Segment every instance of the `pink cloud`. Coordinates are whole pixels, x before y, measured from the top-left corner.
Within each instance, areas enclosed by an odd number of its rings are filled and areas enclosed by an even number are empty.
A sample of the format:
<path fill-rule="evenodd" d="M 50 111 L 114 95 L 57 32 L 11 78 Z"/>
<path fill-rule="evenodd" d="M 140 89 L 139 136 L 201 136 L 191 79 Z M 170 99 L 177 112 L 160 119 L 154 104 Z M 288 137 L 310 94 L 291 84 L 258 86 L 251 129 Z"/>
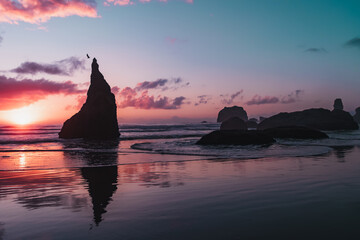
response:
<path fill-rule="evenodd" d="M 75 15 L 82 17 L 91 17 L 93 18 L 98 17 L 96 9 L 96 2 L 93 0 L 20 0 L 16 1 L 6 0 L 0 0 L 0 22 L 17 23 L 20 21 L 31 23 L 38 23 L 45 22 L 54 17 L 66 17 Z"/>
<path fill-rule="evenodd" d="M 60 94 L 70 95 L 74 94 L 85 93 L 86 91 L 78 88 L 78 85 L 70 81 L 62 82 L 62 83 L 50 81 L 51 80 L 41 79 L 36 80 L 28 79 L 18 80 L 13 78 L 9 78 L 5 76 L 0 76 L 0 110 L 8 110 L 18 108 L 29 105 L 35 102 L 45 98 L 49 95 Z"/>
<path fill-rule="evenodd" d="M 118 107 L 121 108 L 132 107 L 140 109 L 176 109 L 180 108 L 182 104 L 184 104 L 185 97 L 181 96 L 174 99 L 171 99 L 165 96 L 160 96 L 160 95 L 156 97 L 149 94 L 147 90 L 143 91 L 140 93 L 134 89 L 130 88 L 131 87 L 126 87 L 119 92 L 119 96 Z"/>
<path fill-rule="evenodd" d="M 136 1 L 140 3 L 148 3 L 153 1 L 162 2 L 167 2 L 172 0 L 107 0 L 104 3 L 105 6 L 109 6 L 111 2 L 114 6 L 115 5 L 123 6 L 132 5 L 136 3 Z M 178 0 L 180 1 L 191 4 L 193 4 L 194 1 L 192 0 Z"/>

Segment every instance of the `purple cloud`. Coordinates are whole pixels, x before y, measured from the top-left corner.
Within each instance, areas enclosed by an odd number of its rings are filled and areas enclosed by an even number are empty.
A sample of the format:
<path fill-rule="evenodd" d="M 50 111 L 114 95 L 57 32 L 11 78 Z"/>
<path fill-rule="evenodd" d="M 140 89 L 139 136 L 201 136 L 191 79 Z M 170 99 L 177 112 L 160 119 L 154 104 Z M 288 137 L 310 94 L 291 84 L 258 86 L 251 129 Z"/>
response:
<path fill-rule="evenodd" d="M 288 104 L 296 102 L 300 100 L 301 95 L 305 94 L 304 93 L 304 90 L 294 90 L 296 91 L 292 92 L 286 96 L 282 98 L 280 102 L 283 104 Z"/>
<path fill-rule="evenodd" d="M 201 96 L 197 96 L 198 100 L 198 102 L 197 102 L 193 105 L 197 106 L 201 104 L 207 104 L 209 100 L 210 101 L 211 100 L 211 96 L 205 95 L 199 95 Z"/>
<path fill-rule="evenodd" d="M 355 47 L 360 48 L 360 38 L 358 37 L 356 37 L 348 41 L 344 44 L 346 47 Z"/>
<path fill-rule="evenodd" d="M 18 67 L 10 71 L 13 72 L 20 74 L 32 74 L 32 75 L 40 73 L 44 73 L 52 75 L 60 75 L 69 76 L 73 74 L 76 70 L 81 70 L 85 69 L 85 60 L 74 57 L 71 57 L 66 59 L 58 61 L 52 64 L 46 64 L 34 62 L 25 62 L 23 63 Z"/>
<path fill-rule="evenodd" d="M 324 48 L 309 48 L 307 49 L 303 52 L 314 53 L 327 53 L 327 50 Z"/>
<path fill-rule="evenodd" d="M 258 95 L 256 95 L 249 101 L 245 103 L 248 105 L 254 105 L 271 104 L 277 103 L 279 102 L 279 98 L 275 97 L 272 97 L 268 96 L 262 97 Z"/>
<path fill-rule="evenodd" d="M 243 90 L 241 90 L 233 94 L 228 97 L 228 95 L 221 95 L 219 96 L 224 98 L 221 101 L 222 104 L 229 105 L 233 103 L 235 99 L 239 97 L 239 95 L 241 100 L 243 97 L 241 95 L 243 92 Z"/>

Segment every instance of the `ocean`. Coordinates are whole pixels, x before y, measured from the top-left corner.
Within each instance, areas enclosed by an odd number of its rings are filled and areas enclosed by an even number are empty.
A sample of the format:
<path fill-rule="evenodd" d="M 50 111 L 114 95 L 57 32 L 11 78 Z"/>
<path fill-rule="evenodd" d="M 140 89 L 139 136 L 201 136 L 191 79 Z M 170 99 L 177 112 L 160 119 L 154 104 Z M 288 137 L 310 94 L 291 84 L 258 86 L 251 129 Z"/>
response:
<path fill-rule="evenodd" d="M 0 126 L 0 239 L 270 239 L 358 239 L 359 234 L 358 225 L 360 213 L 360 131 L 346 131 L 326 132 L 331 138 L 322 140 L 278 140 L 275 144 L 263 146 L 200 146 L 195 144 L 203 135 L 220 128 L 218 123 L 153 125 L 120 125 L 120 141 L 87 141 L 79 139 L 72 140 L 58 139 L 59 125 L 13 127 L 15 126 Z"/>

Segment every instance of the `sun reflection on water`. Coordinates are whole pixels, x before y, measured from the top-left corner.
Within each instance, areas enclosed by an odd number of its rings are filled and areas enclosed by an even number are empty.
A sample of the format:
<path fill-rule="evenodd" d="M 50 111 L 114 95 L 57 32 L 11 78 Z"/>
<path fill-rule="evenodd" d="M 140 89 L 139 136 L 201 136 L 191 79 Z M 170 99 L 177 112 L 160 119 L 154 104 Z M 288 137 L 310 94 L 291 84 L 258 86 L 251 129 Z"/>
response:
<path fill-rule="evenodd" d="M 25 168 L 26 166 L 26 157 L 25 153 L 21 153 L 19 160 L 19 164 L 20 168 Z"/>

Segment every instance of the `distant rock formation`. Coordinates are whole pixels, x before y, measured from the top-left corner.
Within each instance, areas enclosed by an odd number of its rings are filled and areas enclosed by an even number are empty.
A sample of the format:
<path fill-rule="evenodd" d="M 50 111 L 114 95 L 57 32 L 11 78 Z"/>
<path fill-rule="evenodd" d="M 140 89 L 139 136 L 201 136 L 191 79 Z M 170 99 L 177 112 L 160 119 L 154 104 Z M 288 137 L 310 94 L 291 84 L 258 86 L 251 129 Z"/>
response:
<path fill-rule="evenodd" d="M 268 118 L 266 118 L 261 116 L 260 115 L 259 120 L 260 123 L 266 119 Z"/>
<path fill-rule="evenodd" d="M 258 119 L 252 118 L 247 121 L 246 122 L 247 128 L 250 129 L 257 129 L 258 125 L 257 120 Z"/>
<path fill-rule="evenodd" d="M 340 98 L 336 98 L 338 99 L 335 99 L 333 107 L 334 107 L 334 110 L 343 110 L 343 106 L 342 99 Z"/>
<path fill-rule="evenodd" d="M 217 130 L 210 133 L 202 137 L 196 144 L 203 145 L 256 145 L 271 144 L 275 142 L 273 138 L 266 134 L 261 131 L 247 131 L 235 130 L 231 130 L 221 131 Z"/>
<path fill-rule="evenodd" d="M 282 138 L 301 139 L 324 139 L 329 138 L 328 135 L 320 131 L 313 129 L 305 127 L 297 126 L 284 126 L 286 127 L 281 127 L 271 128 L 264 130 L 264 133 L 274 138 Z"/>
<path fill-rule="evenodd" d="M 355 121 L 359 124 L 360 124 L 360 107 L 359 107 L 357 108 L 356 108 L 355 112 L 356 110 L 356 112 L 353 118 L 354 118 Z"/>
<path fill-rule="evenodd" d="M 233 117 L 237 117 L 243 120 L 243 121 L 247 121 L 248 119 L 247 113 L 246 112 L 242 107 L 234 106 L 232 107 L 226 107 L 221 110 L 218 115 L 217 122 L 223 122 Z"/>
<path fill-rule="evenodd" d="M 247 130 L 247 126 L 245 122 L 241 119 L 237 117 L 233 117 L 231 118 L 226 120 L 222 122 L 221 127 L 220 125 L 220 130 Z"/>
<path fill-rule="evenodd" d="M 258 121 L 259 120 L 255 118 L 251 118 L 247 121 L 251 121 L 257 123 Z"/>
<path fill-rule="evenodd" d="M 111 91 L 110 87 L 99 70 L 99 66 L 95 57 L 92 63 L 91 83 L 87 93 L 87 99 L 81 110 L 65 122 L 59 134 L 59 138 L 75 138 L 98 139 L 107 139 L 116 138 L 120 137 L 116 113 L 117 109 L 114 95 Z"/>
<path fill-rule="evenodd" d="M 349 113 L 342 110 L 336 110 L 332 111 L 325 109 L 319 108 L 321 109 L 309 109 L 302 111 L 287 113 L 282 113 L 278 114 L 266 119 L 259 124 L 258 129 L 263 129 L 279 127 L 284 126 L 304 126 L 315 129 L 322 130 L 354 130 L 359 128 L 359 125 L 355 122 L 353 118 Z"/>

